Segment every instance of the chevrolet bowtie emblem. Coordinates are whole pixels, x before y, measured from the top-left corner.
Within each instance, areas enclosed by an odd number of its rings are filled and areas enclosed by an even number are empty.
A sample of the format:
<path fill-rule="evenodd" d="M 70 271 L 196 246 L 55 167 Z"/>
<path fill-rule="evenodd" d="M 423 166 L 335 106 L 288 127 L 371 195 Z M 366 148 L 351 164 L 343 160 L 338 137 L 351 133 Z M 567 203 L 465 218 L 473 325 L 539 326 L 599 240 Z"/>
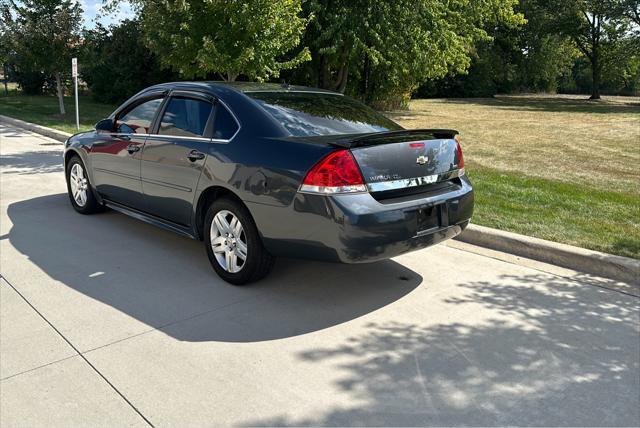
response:
<path fill-rule="evenodd" d="M 428 157 L 426 156 L 422 156 L 422 155 L 418 157 L 417 156 L 416 163 L 422 165 L 423 165 L 427 163 L 428 161 Z"/>

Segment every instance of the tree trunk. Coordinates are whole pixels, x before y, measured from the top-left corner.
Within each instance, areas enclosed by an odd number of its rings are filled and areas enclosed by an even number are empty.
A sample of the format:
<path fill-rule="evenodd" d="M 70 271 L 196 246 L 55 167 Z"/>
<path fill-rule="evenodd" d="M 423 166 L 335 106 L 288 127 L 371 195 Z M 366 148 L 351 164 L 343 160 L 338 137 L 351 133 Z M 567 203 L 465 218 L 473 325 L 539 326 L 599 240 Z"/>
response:
<path fill-rule="evenodd" d="M 327 54 L 321 54 L 319 62 L 319 74 L 318 78 L 319 88 L 324 89 L 332 89 L 331 74 L 329 67 L 329 63 Z"/>
<path fill-rule="evenodd" d="M 370 59 L 369 54 L 365 53 L 363 62 L 362 75 L 362 95 L 367 103 L 369 101 L 370 78 Z"/>
<path fill-rule="evenodd" d="M 600 97 L 601 67 L 599 62 L 599 58 L 594 54 L 592 62 L 591 60 L 592 72 L 592 94 L 589 100 L 599 100 Z"/>
<path fill-rule="evenodd" d="M 342 63 L 338 72 L 335 82 L 331 84 L 329 89 L 342 93 L 344 93 L 346 86 L 348 75 L 348 63 Z"/>
<path fill-rule="evenodd" d="M 233 82 L 237 79 L 238 75 L 237 73 L 227 72 L 226 79 L 227 82 Z"/>
<path fill-rule="evenodd" d="M 348 78 L 349 66 L 346 53 L 343 53 L 340 58 L 339 67 L 334 79 L 330 68 L 329 57 L 325 54 L 320 54 L 318 61 L 318 87 L 322 89 L 326 89 L 343 93 L 345 91 Z"/>
<path fill-rule="evenodd" d="M 348 65 L 349 64 L 346 64 L 342 67 L 344 67 L 344 71 L 342 75 L 341 80 L 337 88 L 337 92 L 343 93 L 345 92 L 347 83 L 349 70 Z"/>
<path fill-rule="evenodd" d="M 602 17 L 596 13 L 593 17 L 591 34 L 592 34 L 591 40 L 592 46 L 591 64 L 592 72 L 592 93 L 590 100 L 600 100 L 600 86 L 602 66 L 600 61 L 601 57 L 600 41 Z"/>
<path fill-rule="evenodd" d="M 4 80 L 5 96 L 7 96 L 9 95 L 8 90 L 8 71 L 7 64 L 5 63 L 3 63 L 3 72 Z"/>
<path fill-rule="evenodd" d="M 60 114 L 64 115 L 66 114 L 64 105 L 63 92 L 61 76 L 60 72 L 56 72 L 55 77 L 56 78 L 57 94 L 58 97 Z"/>

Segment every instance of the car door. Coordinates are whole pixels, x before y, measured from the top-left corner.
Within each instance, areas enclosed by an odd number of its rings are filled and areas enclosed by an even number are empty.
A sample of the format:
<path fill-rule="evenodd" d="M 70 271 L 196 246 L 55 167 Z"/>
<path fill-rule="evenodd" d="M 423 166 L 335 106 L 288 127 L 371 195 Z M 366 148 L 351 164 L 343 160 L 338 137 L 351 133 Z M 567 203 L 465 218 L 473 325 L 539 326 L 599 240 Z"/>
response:
<path fill-rule="evenodd" d="M 213 99 L 207 96 L 191 93 L 174 91 L 167 101 L 155 126 L 155 132 L 146 140 L 141 157 L 141 177 L 146 209 L 149 213 L 178 224 L 187 226 L 191 224 L 192 205 L 197 184 L 205 163 L 211 138 L 211 130 L 213 115 Z"/>
<path fill-rule="evenodd" d="M 144 203 L 140 178 L 142 149 L 148 136 L 156 115 L 163 101 L 163 94 L 154 94 L 134 101 L 117 114 L 114 121 L 114 130 L 110 133 L 99 133 L 99 140 L 92 147 L 90 155 L 96 188 L 103 198 L 140 210 L 144 209 Z"/>

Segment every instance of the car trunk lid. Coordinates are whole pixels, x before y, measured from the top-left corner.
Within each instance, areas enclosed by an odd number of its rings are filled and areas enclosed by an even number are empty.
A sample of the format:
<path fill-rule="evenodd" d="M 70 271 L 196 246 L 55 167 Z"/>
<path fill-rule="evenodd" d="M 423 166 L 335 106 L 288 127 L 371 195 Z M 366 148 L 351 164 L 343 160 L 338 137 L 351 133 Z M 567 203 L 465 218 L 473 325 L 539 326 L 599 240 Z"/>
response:
<path fill-rule="evenodd" d="M 447 192 L 462 184 L 458 178 L 464 173 L 461 151 L 457 139 L 457 131 L 446 129 L 421 129 L 380 132 L 368 134 L 296 137 L 295 140 L 313 144 L 336 147 L 350 152 L 362 176 L 362 181 L 370 193 L 378 200 L 401 198 L 419 193 Z"/>
<path fill-rule="evenodd" d="M 353 139 L 349 147 L 362 173 L 365 182 L 371 193 L 383 192 L 388 195 L 401 196 L 405 194 L 425 191 L 430 187 L 443 187 L 433 185 L 454 179 L 463 173 L 460 163 L 458 147 L 456 139 L 457 131 L 436 129 L 437 130 L 418 130 L 380 133 Z M 345 147 L 345 140 L 340 146 Z"/>

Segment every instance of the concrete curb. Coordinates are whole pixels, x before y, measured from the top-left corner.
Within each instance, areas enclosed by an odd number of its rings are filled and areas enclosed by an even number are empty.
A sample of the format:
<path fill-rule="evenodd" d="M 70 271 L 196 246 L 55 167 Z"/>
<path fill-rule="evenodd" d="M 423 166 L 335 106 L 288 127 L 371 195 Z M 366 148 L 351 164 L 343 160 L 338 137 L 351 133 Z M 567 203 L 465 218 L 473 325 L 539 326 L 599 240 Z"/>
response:
<path fill-rule="evenodd" d="M 17 119 L 2 115 L 0 115 L 0 123 L 4 123 L 22 128 L 56 140 L 61 142 L 65 142 L 72 134 L 35 124 Z"/>
<path fill-rule="evenodd" d="M 604 253 L 518 234 L 476 225 L 470 225 L 464 232 L 454 239 L 467 243 L 555 265 L 586 273 L 601 276 L 628 283 L 635 286 L 640 286 L 640 260 Z"/>
<path fill-rule="evenodd" d="M 470 244 L 508 253 L 590 274 L 601 276 L 628 283 L 640 287 L 640 260 L 613 255 L 540 239 L 472 224 L 463 233 L 454 239 Z M 68 133 L 5 116 L 0 115 L 0 123 L 5 123 L 25 129 L 54 139 L 63 142 L 72 135 Z"/>

